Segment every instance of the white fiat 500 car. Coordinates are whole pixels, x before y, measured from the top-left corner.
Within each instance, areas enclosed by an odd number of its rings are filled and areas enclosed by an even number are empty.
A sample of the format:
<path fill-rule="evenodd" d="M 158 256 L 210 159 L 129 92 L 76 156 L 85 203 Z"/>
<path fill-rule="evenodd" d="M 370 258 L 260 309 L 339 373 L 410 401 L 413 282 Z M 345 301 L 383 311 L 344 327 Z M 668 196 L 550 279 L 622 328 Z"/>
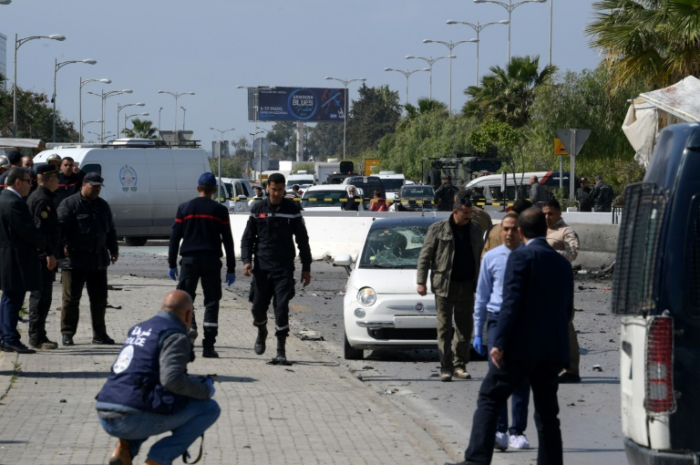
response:
<path fill-rule="evenodd" d="M 363 358 L 364 351 L 385 348 L 404 349 L 436 346 L 436 307 L 433 293 L 421 297 L 416 290 L 417 261 L 428 227 L 440 218 L 428 217 L 383 218 L 374 222 L 369 230 L 357 262 L 349 255 L 336 256 L 333 265 L 346 267 L 350 273 L 344 299 L 344 328 L 345 332 L 344 353 L 346 359 L 359 360 Z"/>

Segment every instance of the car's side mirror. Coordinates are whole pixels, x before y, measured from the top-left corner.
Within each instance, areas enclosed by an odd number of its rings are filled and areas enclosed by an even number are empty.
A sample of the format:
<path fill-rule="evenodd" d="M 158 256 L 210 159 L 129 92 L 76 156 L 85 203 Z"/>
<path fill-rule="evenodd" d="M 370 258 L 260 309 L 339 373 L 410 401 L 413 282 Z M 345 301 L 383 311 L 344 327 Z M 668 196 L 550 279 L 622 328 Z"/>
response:
<path fill-rule="evenodd" d="M 351 273 L 351 267 L 353 263 L 352 255 L 339 255 L 334 258 L 333 262 L 333 266 L 340 266 L 345 268 L 345 269 L 349 276 Z"/>

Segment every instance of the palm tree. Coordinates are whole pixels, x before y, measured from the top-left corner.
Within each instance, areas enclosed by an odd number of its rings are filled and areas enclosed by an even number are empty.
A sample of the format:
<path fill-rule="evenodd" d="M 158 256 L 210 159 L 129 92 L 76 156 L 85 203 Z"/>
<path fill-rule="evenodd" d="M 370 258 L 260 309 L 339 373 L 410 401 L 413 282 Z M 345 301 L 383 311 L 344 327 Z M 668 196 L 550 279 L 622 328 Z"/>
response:
<path fill-rule="evenodd" d="M 158 137 L 156 134 L 159 129 L 152 127 L 153 122 L 148 120 L 133 119 L 132 122 L 133 126 L 131 129 L 125 128 L 122 132 L 126 138 L 132 138 L 157 139 Z"/>
<path fill-rule="evenodd" d="M 427 98 L 420 98 L 418 101 L 418 105 L 417 107 L 409 103 L 403 106 L 407 111 L 409 119 L 413 119 L 417 116 L 435 112 L 442 114 L 446 114 L 447 110 L 447 107 L 445 103 Z"/>
<path fill-rule="evenodd" d="M 536 87 L 549 81 L 556 71 L 556 66 L 547 65 L 539 72 L 539 56 L 532 57 L 527 56 L 512 58 L 506 69 L 496 66 L 490 68 L 491 74 L 483 77 L 481 87 L 471 86 L 465 90 L 465 94 L 472 98 L 463 106 L 463 113 L 479 120 L 494 119 L 506 123 L 512 127 L 517 128 L 527 125 L 530 119 L 530 109 L 534 101 Z"/>
<path fill-rule="evenodd" d="M 586 33 L 593 38 L 590 42 L 592 46 L 601 50 L 605 57 L 605 63 L 612 73 L 611 85 L 615 91 L 632 82 L 641 82 L 648 86 L 665 87 L 691 75 L 700 75 L 700 0 L 605 0 L 596 2 L 593 6 L 597 11 L 595 19 L 586 29 Z"/>

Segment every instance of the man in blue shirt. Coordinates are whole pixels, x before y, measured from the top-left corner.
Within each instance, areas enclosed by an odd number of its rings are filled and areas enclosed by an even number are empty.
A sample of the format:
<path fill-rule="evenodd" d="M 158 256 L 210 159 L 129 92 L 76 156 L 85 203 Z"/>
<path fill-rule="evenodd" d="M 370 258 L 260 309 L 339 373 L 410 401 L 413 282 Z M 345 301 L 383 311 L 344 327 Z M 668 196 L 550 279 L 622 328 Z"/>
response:
<path fill-rule="evenodd" d="M 518 213 L 511 212 L 504 217 L 500 225 L 500 237 L 502 244 L 486 253 L 483 258 L 478 281 L 475 303 L 474 321 L 475 335 L 473 345 L 475 350 L 482 355 L 486 355 L 486 349 L 483 345 L 482 337 L 484 326 L 487 325 L 487 342 L 489 352 L 493 344 L 493 336 L 501 310 L 503 290 L 503 282 L 507 261 L 511 251 L 523 246 L 518 233 Z M 512 426 L 508 431 L 508 421 L 507 404 L 503 405 L 499 412 L 497 425 L 496 440 L 496 447 L 502 451 L 506 450 L 509 446 L 518 449 L 529 449 L 529 443 L 524 433 L 527 426 L 527 421 L 530 386 L 527 380 L 512 394 Z"/>

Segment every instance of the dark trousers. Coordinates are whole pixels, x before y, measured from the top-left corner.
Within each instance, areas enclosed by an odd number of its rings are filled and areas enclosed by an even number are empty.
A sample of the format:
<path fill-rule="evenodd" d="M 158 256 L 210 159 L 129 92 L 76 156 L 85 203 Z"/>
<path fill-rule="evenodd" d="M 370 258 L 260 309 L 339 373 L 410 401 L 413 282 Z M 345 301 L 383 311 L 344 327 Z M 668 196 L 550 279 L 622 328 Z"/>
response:
<path fill-rule="evenodd" d="M 254 321 L 254 325 L 259 327 L 267 325 L 267 311 L 271 301 L 274 296 L 274 310 L 276 322 L 276 331 L 275 335 L 278 337 L 287 337 L 289 333 L 289 301 L 294 297 L 295 293 L 294 287 L 295 281 L 293 276 L 294 270 L 276 270 L 272 271 L 254 270 L 253 289 L 253 300 L 252 313 Z"/>
<path fill-rule="evenodd" d="M 22 291 L 3 291 L 0 300 L 0 327 L 2 342 L 5 344 L 15 344 L 19 342 L 21 338 L 17 328 L 19 313 L 23 304 L 26 292 Z"/>
<path fill-rule="evenodd" d="M 29 340 L 31 344 L 36 346 L 48 340 L 45 325 L 52 301 L 52 296 L 53 284 L 56 272 L 47 268 L 45 259 L 41 260 L 42 280 L 42 291 L 30 291 L 29 304 L 29 312 L 28 316 L 29 322 Z"/>
<path fill-rule="evenodd" d="M 79 308 L 83 287 L 87 287 L 93 331 L 93 338 L 100 339 L 107 335 L 105 321 L 105 316 L 108 296 L 107 283 L 107 269 L 101 270 L 79 268 L 62 270 L 62 293 L 61 334 L 73 337 L 77 331 L 79 319 Z"/>
<path fill-rule="evenodd" d="M 221 280 L 221 262 L 220 258 L 206 257 L 199 258 L 193 257 L 182 257 L 180 264 L 180 274 L 177 289 L 186 291 L 194 301 L 197 287 L 200 280 L 204 299 L 204 337 L 202 343 L 203 347 L 214 347 L 218 333 L 219 302 L 222 297 Z M 197 328 L 193 312 L 192 328 Z"/>
<path fill-rule="evenodd" d="M 480 388 L 476 411 L 473 418 L 471 435 L 469 445 L 465 453 L 465 460 L 469 463 L 490 464 L 493 457 L 497 419 L 499 410 L 506 402 L 508 398 L 524 381 L 529 380 L 532 389 L 535 408 L 535 422 L 537 427 L 539 443 L 537 465 L 563 465 L 562 438 L 558 416 L 559 410 L 557 397 L 558 383 L 558 374 L 563 364 L 559 362 L 535 362 L 516 360 L 507 360 L 501 369 L 491 366 Z"/>
<path fill-rule="evenodd" d="M 522 435 L 527 428 L 530 387 L 529 379 L 525 379 L 525 381 L 513 391 L 511 398 L 512 408 L 512 426 L 508 429 L 508 414 L 507 401 L 502 405 L 498 413 L 497 426 L 496 431 L 503 433 L 507 432 L 511 435 Z M 487 340 L 488 352 L 492 349 L 495 336 L 495 331 L 498 320 L 498 315 L 489 313 L 489 318 L 487 324 Z M 493 363 L 489 355 L 488 360 L 490 369 Z"/>
<path fill-rule="evenodd" d="M 470 341 L 473 333 L 474 289 L 473 280 L 462 282 L 450 282 L 448 296 L 435 296 L 437 311 L 437 342 L 442 370 L 452 373 L 455 368 L 465 368 L 470 359 Z"/>

